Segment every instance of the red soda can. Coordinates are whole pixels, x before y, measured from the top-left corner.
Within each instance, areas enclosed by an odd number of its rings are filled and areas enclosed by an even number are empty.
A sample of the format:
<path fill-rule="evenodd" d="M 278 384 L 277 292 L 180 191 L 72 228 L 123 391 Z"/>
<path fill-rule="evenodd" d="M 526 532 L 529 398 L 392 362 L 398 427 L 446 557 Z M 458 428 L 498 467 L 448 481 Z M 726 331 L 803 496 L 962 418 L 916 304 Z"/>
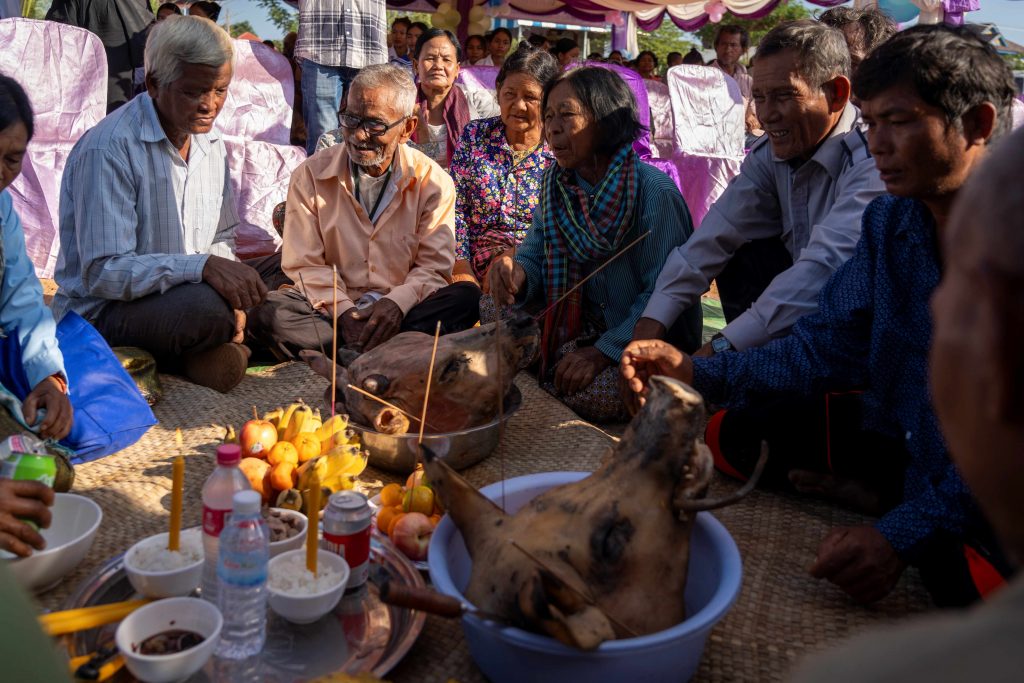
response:
<path fill-rule="evenodd" d="M 347 587 L 351 589 L 364 584 L 368 578 L 370 553 L 371 523 L 372 514 L 366 496 L 355 491 L 340 491 L 331 495 L 324 513 L 322 548 L 328 551 L 342 556 L 349 565 L 351 572 Z"/>

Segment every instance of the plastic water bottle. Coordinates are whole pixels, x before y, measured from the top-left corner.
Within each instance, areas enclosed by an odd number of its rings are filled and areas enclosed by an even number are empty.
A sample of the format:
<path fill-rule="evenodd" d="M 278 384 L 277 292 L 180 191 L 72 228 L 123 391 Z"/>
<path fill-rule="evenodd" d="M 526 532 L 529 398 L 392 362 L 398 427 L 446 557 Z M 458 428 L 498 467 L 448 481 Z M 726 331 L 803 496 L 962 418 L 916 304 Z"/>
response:
<path fill-rule="evenodd" d="M 201 597 L 217 606 L 217 587 L 218 542 L 227 517 L 231 511 L 234 494 L 239 491 L 252 490 L 248 480 L 239 468 L 241 457 L 241 448 L 235 444 L 223 444 L 217 448 L 217 466 L 204 484 L 202 491 L 203 512 L 202 516 L 204 559 L 204 565 L 201 586 Z"/>
<path fill-rule="evenodd" d="M 233 500 L 233 510 L 221 536 L 218 569 L 219 588 L 218 605 L 224 620 L 217 655 L 229 659 L 244 659 L 259 653 L 263 648 L 266 637 L 267 582 L 269 555 L 269 529 L 261 514 L 261 497 L 257 492 L 249 490 L 236 493 Z"/>

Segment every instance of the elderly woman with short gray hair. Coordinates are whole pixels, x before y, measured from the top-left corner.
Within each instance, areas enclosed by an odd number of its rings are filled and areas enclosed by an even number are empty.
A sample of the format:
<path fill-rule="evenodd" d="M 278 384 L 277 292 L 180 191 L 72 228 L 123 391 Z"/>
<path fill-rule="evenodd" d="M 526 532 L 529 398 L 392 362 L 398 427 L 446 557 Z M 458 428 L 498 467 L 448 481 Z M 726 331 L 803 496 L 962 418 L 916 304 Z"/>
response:
<path fill-rule="evenodd" d="M 229 177 L 224 143 L 212 127 L 224 104 L 233 69 L 232 39 L 210 20 L 193 17 L 171 17 L 153 27 L 145 49 L 146 92 L 106 117 L 79 140 L 69 156 L 62 180 L 59 216 L 61 250 L 55 276 L 59 289 L 52 305 L 56 319 L 73 310 L 91 322 L 112 346 L 136 346 L 151 352 L 163 372 L 181 372 L 193 382 L 225 393 L 243 379 L 249 355 L 242 333 L 246 311 L 264 300 L 267 290 L 281 284 L 279 257 L 241 263 L 233 255 L 235 229 L 239 221 Z"/>

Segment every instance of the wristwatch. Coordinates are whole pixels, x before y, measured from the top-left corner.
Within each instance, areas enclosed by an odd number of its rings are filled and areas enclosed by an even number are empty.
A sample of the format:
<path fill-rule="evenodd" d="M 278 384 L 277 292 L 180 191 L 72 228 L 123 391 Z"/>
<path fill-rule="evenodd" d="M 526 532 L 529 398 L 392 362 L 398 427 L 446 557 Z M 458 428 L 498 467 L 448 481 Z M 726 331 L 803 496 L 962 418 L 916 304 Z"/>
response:
<path fill-rule="evenodd" d="M 734 348 L 729 340 L 721 333 L 716 333 L 711 339 L 711 346 L 714 353 L 716 354 L 734 350 Z"/>

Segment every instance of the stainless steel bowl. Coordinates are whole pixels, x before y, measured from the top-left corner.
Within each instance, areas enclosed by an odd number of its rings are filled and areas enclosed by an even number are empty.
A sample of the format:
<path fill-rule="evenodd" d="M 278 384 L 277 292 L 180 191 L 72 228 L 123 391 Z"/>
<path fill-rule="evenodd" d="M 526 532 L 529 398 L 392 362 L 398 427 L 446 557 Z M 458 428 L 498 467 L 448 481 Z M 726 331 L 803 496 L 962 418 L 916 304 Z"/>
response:
<path fill-rule="evenodd" d="M 444 459 L 447 464 L 457 470 L 461 470 L 477 463 L 489 456 L 498 445 L 500 430 L 499 419 L 495 419 L 489 423 L 457 432 L 425 434 L 423 444 Z M 399 435 L 383 434 L 351 422 L 349 426 L 359 435 L 362 446 L 369 454 L 369 465 L 401 474 L 410 474 L 416 468 L 418 433 L 412 432 Z M 504 401 L 504 421 L 508 420 L 521 406 L 522 394 L 514 384 Z"/>

